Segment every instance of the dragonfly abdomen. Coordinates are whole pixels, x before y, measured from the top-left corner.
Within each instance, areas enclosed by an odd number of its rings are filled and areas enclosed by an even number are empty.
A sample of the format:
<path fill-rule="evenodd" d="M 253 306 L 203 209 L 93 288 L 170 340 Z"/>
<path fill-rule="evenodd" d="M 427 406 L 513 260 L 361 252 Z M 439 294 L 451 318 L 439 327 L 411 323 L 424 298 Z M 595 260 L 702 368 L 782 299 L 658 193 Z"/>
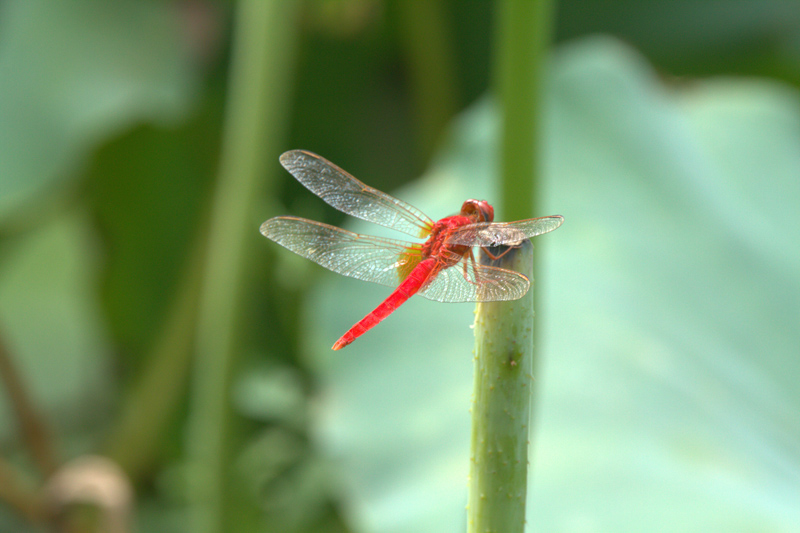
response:
<path fill-rule="evenodd" d="M 338 350 L 349 344 L 382 321 L 423 287 L 434 272 L 437 262 L 435 258 L 426 258 L 418 264 L 400 285 L 380 304 L 376 308 L 348 330 L 333 346 L 332 350 Z"/>

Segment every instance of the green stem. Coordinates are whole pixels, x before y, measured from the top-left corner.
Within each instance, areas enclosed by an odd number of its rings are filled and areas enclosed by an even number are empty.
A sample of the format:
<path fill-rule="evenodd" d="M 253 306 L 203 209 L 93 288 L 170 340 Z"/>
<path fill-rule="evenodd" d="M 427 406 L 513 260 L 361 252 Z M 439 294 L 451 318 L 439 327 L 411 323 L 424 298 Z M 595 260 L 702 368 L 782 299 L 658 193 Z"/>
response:
<path fill-rule="evenodd" d="M 478 303 L 475 322 L 476 351 L 472 413 L 471 458 L 468 508 L 468 533 L 520 533 L 524 531 L 530 418 L 533 376 L 533 289 L 522 298 L 508 302 Z M 533 258 L 533 245 L 525 240 L 521 247 L 512 249 L 504 256 L 491 264 L 532 276 Z M 481 262 L 488 263 L 482 253 Z"/>
<path fill-rule="evenodd" d="M 231 69 L 220 169 L 211 214 L 196 338 L 196 364 L 193 377 L 189 424 L 190 492 L 192 507 L 189 530 L 195 532 L 242 531 L 232 524 L 247 519 L 232 509 L 237 505 L 245 505 L 246 498 L 233 497 L 229 481 L 230 451 L 235 430 L 229 406 L 231 382 L 239 351 L 236 342 L 243 264 L 248 247 L 257 243 L 258 227 L 253 221 L 252 208 L 265 172 L 265 155 L 277 154 L 287 106 L 289 77 L 293 56 L 296 2 L 289 0 L 242 0 L 238 3 L 234 29 Z"/>
<path fill-rule="evenodd" d="M 502 122 L 500 137 L 500 172 L 502 187 L 502 202 L 504 219 L 511 220 L 530 218 L 536 210 L 536 186 L 540 172 L 541 149 L 539 140 L 541 125 L 540 103 L 543 71 L 547 55 L 554 6 L 552 0 L 502 0 L 499 4 L 499 17 L 497 29 L 495 75 L 494 84 L 500 107 Z"/>
<path fill-rule="evenodd" d="M 533 390 L 534 348 L 533 324 L 534 292 L 532 287 L 523 298 L 515 301 L 478 303 L 475 326 L 476 345 L 468 518 L 468 533 L 522 533 L 525 529 L 528 453 Z M 502 118 L 499 161 L 504 218 L 511 220 L 530 218 L 536 211 L 535 189 L 540 171 L 541 83 L 550 34 L 553 5 L 552 0 L 500 0 L 496 44 L 495 88 Z M 498 266 L 523 273 L 533 281 L 533 245 L 526 240 L 519 249 L 512 249 L 498 261 Z"/>

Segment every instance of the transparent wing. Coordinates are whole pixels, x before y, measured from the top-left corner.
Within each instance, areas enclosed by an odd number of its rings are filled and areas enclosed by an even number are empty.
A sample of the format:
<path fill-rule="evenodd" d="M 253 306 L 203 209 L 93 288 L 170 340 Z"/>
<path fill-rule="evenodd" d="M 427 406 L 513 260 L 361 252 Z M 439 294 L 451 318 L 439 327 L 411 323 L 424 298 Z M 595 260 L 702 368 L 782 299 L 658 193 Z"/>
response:
<path fill-rule="evenodd" d="M 507 223 L 477 223 L 465 225 L 453 231 L 447 239 L 447 244 L 454 244 L 471 246 L 490 247 L 505 244 L 516 244 L 524 240 L 555 230 L 563 223 L 563 217 L 559 215 L 542 217 Z"/>
<path fill-rule="evenodd" d="M 433 221 L 416 208 L 398 199 L 366 185 L 337 166 L 316 154 L 301 150 L 292 150 L 281 155 L 280 162 L 297 180 L 312 192 L 334 208 L 352 216 L 421 238 L 428 236 L 433 225 Z"/>
<path fill-rule="evenodd" d="M 263 235 L 290 250 L 334 272 L 350 277 L 393 287 L 398 285 L 421 259 L 421 244 L 411 243 L 357 234 L 329 225 L 297 217 L 277 217 L 264 222 L 259 229 Z"/>
<path fill-rule="evenodd" d="M 453 266 L 443 270 L 427 285 L 418 294 L 428 299 L 443 302 L 507 301 L 519 299 L 528 291 L 530 283 L 527 277 L 517 272 L 496 267 L 478 264 L 467 255 L 464 260 Z"/>

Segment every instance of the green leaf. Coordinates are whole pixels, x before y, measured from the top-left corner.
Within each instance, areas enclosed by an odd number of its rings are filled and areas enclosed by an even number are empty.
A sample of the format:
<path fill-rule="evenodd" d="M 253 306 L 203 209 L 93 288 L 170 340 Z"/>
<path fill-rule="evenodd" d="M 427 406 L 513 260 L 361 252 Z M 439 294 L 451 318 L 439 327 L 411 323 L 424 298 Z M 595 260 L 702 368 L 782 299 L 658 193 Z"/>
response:
<path fill-rule="evenodd" d="M 559 231 L 536 240 L 539 262 L 537 323 L 540 362 L 528 510 L 529 529 L 545 531 L 646 531 L 661 528 L 682 531 L 791 531 L 800 520 L 800 394 L 799 382 L 800 252 L 800 109 L 797 91 L 767 81 L 724 79 L 667 87 L 638 54 L 614 41 L 598 37 L 563 49 L 554 57 L 547 95 L 544 211 L 530 216 L 563 214 L 566 222 Z M 316 429 L 320 446 L 341 462 L 344 510 L 358 531 L 464 531 L 472 360 L 471 307 L 413 299 L 345 350 L 330 353 L 330 343 L 389 294 L 387 289 L 331 275 L 309 301 L 307 347 L 324 378 Z M 435 218 L 453 213 L 465 197 L 492 198 L 496 122 L 491 105 L 482 102 L 455 124 L 453 139 L 427 177 L 397 194 Z M 379 234 L 365 224 L 354 224 L 355 231 Z"/>
<path fill-rule="evenodd" d="M 103 293 L 109 327 L 129 368 L 136 369 L 141 362 L 141 354 L 151 347 L 155 337 L 163 332 L 162 323 L 168 306 L 176 299 L 176 282 L 188 269 L 188 255 L 202 224 L 201 209 L 208 192 L 215 163 L 216 122 L 204 110 L 178 128 L 137 127 L 97 150 L 86 180 L 89 199 L 107 247 L 103 284 Z"/>
<path fill-rule="evenodd" d="M 800 3 L 781 0 L 740 0 L 733 2 L 710 0 L 675 0 L 667 2 L 660 0 L 610 0 L 588 3 L 581 0 L 564 0 L 558 4 L 559 40 L 570 41 L 581 35 L 612 34 L 632 44 L 655 63 L 676 75 L 708 75 L 714 73 L 732 73 L 778 77 L 797 85 L 800 80 L 797 69 L 800 64 L 800 48 L 797 43 L 800 35 Z"/>
<path fill-rule="evenodd" d="M 187 57 L 181 54 L 179 17 L 170 3 L 129 0 L 111 3 L 82 0 L 55 2 L 40 0 L 10 0 L 0 4 L 0 219 L 76 172 L 85 161 L 87 151 L 103 139 L 136 121 L 154 120 L 163 123 L 173 123 L 187 111 L 192 79 Z"/>
<path fill-rule="evenodd" d="M 73 213 L 56 219 L 23 238 L 6 244 L 0 256 L 0 321 L 4 342 L 32 401 L 59 431 L 91 422 L 109 414 L 101 406 L 109 405 L 113 385 L 108 364 L 109 348 L 99 309 L 94 281 L 98 265 L 97 242 L 86 217 Z M 0 438 L 9 439 L 16 434 L 16 423 L 11 417 L 6 395 L 0 393 Z"/>

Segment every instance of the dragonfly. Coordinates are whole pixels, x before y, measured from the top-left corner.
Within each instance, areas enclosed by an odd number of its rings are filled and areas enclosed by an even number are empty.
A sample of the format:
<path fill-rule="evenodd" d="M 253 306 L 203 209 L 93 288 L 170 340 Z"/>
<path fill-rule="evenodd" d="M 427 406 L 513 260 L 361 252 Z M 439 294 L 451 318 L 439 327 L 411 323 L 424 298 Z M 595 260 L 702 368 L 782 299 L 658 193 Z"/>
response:
<path fill-rule="evenodd" d="M 320 222 L 292 216 L 281 216 L 269 219 L 260 226 L 260 233 L 293 252 L 339 274 L 395 288 L 387 298 L 337 340 L 331 349 L 339 351 L 382 321 L 415 294 L 440 302 L 481 302 L 514 300 L 526 295 L 530 285 L 529 278 L 518 272 L 476 262 L 473 249 L 480 246 L 494 260 L 509 251 L 493 254 L 490 249 L 504 245 L 513 247 L 525 240 L 554 230 L 562 224 L 563 216 L 556 215 L 505 223 L 494 223 L 494 208 L 485 200 L 465 200 L 458 214 L 435 221 L 410 204 L 366 185 L 325 158 L 304 150 L 292 150 L 281 155 L 280 162 L 302 185 L 331 206 L 344 213 L 425 240 L 421 242 L 410 242 L 358 234 Z"/>

